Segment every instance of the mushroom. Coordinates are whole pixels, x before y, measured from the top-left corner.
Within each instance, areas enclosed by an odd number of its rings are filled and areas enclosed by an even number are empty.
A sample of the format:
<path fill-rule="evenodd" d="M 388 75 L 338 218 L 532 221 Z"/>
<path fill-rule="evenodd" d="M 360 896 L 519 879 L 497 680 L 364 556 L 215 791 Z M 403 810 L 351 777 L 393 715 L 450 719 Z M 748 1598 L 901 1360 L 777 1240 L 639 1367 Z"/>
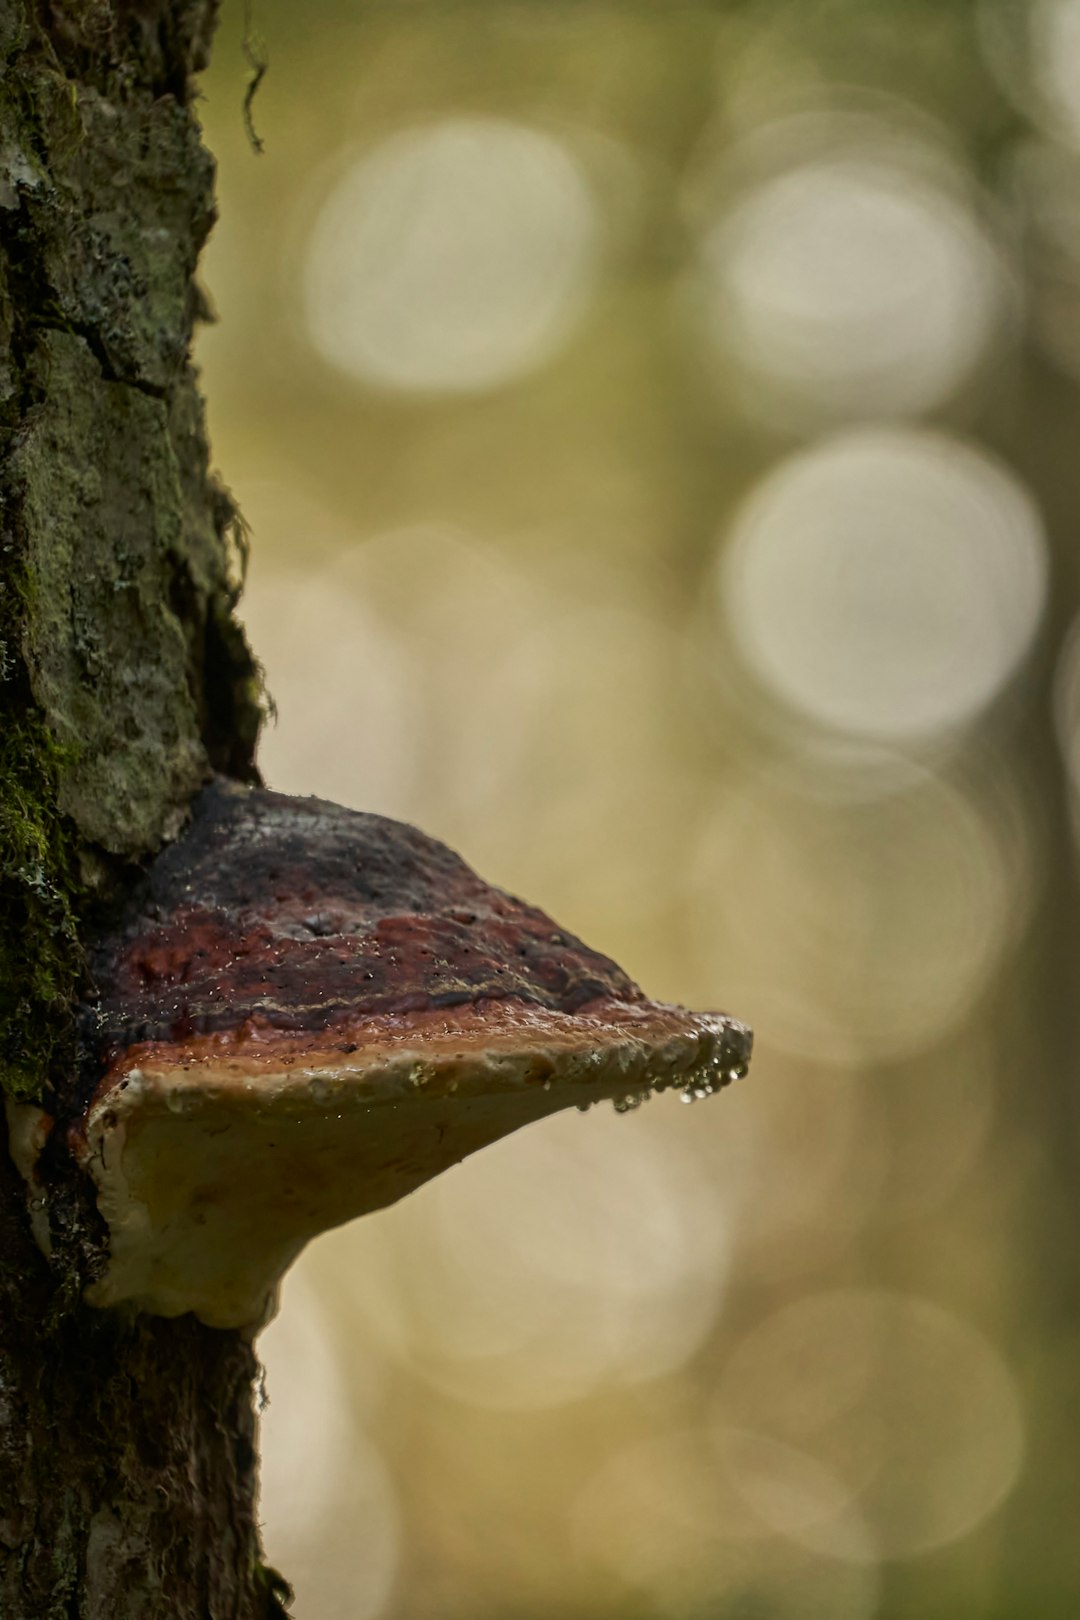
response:
<path fill-rule="evenodd" d="M 90 947 L 97 1000 L 86 1012 L 86 1040 L 94 1060 L 93 1093 L 67 1135 L 74 1157 L 92 1178 L 108 1234 L 107 1266 L 85 1294 L 93 1306 L 124 1303 L 167 1317 L 190 1311 L 210 1326 L 256 1330 L 273 1312 L 279 1278 L 306 1243 L 320 1231 L 390 1204 L 482 1146 L 555 1111 L 611 1098 L 620 1111 L 673 1086 L 690 1099 L 710 1094 L 746 1071 L 750 1030 L 726 1017 L 653 1002 L 613 963 L 555 925 L 544 913 L 485 883 L 446 846 L 403 824 L 319 801 L 215 781 L 198 797 L 187 831 L 153 861 L 133 898 Z"/>

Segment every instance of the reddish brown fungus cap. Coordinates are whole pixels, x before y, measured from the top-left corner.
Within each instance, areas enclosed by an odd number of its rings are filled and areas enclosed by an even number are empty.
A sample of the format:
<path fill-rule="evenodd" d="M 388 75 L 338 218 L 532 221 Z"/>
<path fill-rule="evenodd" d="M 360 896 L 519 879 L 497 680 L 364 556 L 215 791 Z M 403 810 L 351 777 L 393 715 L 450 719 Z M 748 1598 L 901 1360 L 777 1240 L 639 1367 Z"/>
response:
<path fill-rule="evenodd" d="M 622 1108 L 669 1086 L 703 1097 L 745 1071 L 752 1037 L 745 1027 L 725 1017 L 651 1002 L 611 960 L 590 950 L 541 912 L 486 884 L 449 849 L 410 827 L 318 801 L 216 783 L 199 796 L 188 831 L 155 860 L 134 899 L 91 948 L 98 999 L 86 1017 L 99 1078 L 71 1145 L 93 1179 L 110 1236 L 109 1268 L 87 1297 L 100 1306 L 126 1301 L 165 1316 L 191 1310 L 213 1326 L 251 1326 L 265 1317 L 281 1272 L 316 1232 L 391 1203 L 473 1151 L 548 1113 L 608 1097 Z"/>

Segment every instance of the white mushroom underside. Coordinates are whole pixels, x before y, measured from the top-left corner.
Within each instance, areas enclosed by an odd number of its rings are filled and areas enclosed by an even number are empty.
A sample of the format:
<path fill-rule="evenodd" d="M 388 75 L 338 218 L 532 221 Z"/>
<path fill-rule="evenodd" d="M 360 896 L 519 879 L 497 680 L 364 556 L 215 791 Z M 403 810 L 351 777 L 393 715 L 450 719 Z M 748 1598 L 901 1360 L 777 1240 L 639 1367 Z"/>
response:
<path fill-rule="evenodd" d="M 191 1311 L 213 1328 L 256 1328 L 272 1313 L 279 1277 L 312 1236 L 357 1216 L 387 1206 L 476 1150 L 559 1109 L 676 1086 L 707 1094 L 741 1071 L 743 1030 L 721 1016 L 650 1005 L 609 1021 L 528 1009 L 481 1042 L 469 1020 L 427 1028 L 421 1041 L 413 1028 L 380 1032 L 379 1042 L 358 1043 L 355 1051 L 280 1055 L 228 1049 L 179 1063 L 149 1046 L 91 1107 L 78 1156 L 93 1179 L 110 1238 L 108 1268 L 85 1296 L 95 1306 L 128 1303 L 166 1318 Z"/>

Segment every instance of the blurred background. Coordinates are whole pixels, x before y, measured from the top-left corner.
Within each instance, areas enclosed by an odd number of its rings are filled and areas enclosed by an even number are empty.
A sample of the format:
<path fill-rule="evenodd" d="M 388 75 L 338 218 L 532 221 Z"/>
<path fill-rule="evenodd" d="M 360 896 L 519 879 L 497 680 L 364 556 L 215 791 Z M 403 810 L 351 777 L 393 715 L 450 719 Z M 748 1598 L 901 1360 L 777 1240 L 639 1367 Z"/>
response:
<path fill-rule="evenodd" d="M 271 60 L 252 112 L 266 152 L 256 157 L 244 129 L 244 4 L 228 0 L 201 111 L 220 166 L 221 214 L 203 268 L 219 321 L 199 339 L 215 454 L 254 535 L 244 613 L 279 709 L 261 755 L 269 784 L 414 821 L 622 963 L 655 996 L 733 1012 L 757 1029 L 751 1079 L 713 1101 L 556 1117 L 477 1157 L 395 1208 L 320 1239 L 288 1276 L 280 1318 L 266 1331 L 263 1512 L 269 1557 L 294 1581 L 301 1620 L 1074 1620 L 1080 1600 L 1080 1127 L 1076 1107 L 1076 840 L 1080 832 L 1080 0 L 745 0 L 727 5 L 586 0 L 257 0 L 253 22 Z"/>

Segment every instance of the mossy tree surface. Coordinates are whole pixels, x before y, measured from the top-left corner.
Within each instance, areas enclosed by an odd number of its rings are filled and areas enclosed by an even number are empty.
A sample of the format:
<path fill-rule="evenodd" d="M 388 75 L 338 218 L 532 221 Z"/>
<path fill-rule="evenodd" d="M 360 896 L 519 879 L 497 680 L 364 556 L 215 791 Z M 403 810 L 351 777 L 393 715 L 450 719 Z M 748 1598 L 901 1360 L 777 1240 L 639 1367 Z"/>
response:
<path fill-rule="evenodd" d="M 237 591 L 235 512 L 209 474 L 201 404 L 188 354 L 201 303 L 193 272 L 213 217 L 213 169 L 191 110 L 192 76 L 205 63 L 217 0 L 0 0 L 0 1086 L 9 1101 L 39 1103 L 61 1125 L 75 1114 L 90 1078 L 81 1071 L 74 1009 L 86 989 L 81 942 L 95 915 L 181 825 L 192 795 L 214 770 L 249 779 L 260 713 L 257 674 L 233 615 Z M 244 1339 L 197 1324 L 93 1311 L 81 1304 L 82 1285 L 101 1255 L 95 1208 L 64 1153 L 59 1129 L 47 1154 L 46 1200 L 54 1257 L 48 1265 L 30 1234 L 25 1191 L 0 1135 L 0 1614 L 7 1620 L 243 1620 L 278 1612 L 274 1577 L 261 1566 L 254 1512 L 253 1354 Z"/>

